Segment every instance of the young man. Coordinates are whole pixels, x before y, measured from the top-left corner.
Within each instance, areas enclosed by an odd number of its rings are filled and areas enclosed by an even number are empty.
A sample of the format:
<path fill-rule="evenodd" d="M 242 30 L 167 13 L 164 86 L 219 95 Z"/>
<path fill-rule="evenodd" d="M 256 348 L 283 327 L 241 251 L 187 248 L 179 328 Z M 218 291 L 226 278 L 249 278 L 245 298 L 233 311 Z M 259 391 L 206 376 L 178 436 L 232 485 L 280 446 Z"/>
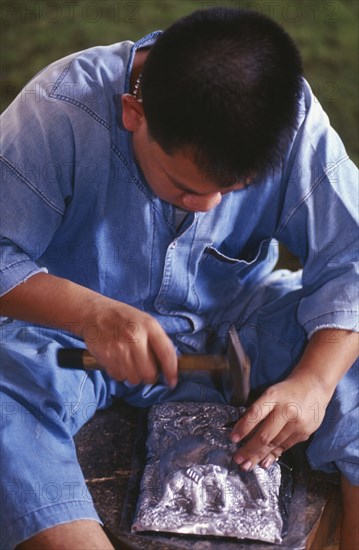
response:
<path fill-rule="evenodd" d="M 76 53 L 49 66 L 36 76 L 2 116 L 1 288 L 3 321 L 2 328 L 2 548 L 111 548 L 84 485 L 72 437 L 97 408 L 105 408 L 116 396 L 143 407 L 165 400 L 225 401 L 204 375 L 177 380 L 176 353 L 225 351 L 228 326 L 234 322 L 252 363 L 251 386 L 260 396 L 232 432 L 234 442 L 251 435 L 234 457 L 245 471 L 257 464 L 267 468 L 285 449 L 312 436 L 307 453 L 312 468 L 341 473 L 345 506 L 354 500 L 358 485 L 357 450 L 357 282 L 355 267 L 357 252 L 356 169 L 302 75 L 300 56 L 288 35 L 272 20 L 252 12 L 217 9 L 197 12 L 180 20 L 163 33 L 155 32 L 136 43 L 126 42 Z M 56 366 L 56 349 L 87 346 L 106 372 L 62 370 Z M 287 245 L 302 260 L 304 273 L 274 272 L 277 240 Z M 356 517 L 345 512 L 342 548 L 353 548 Z"/>

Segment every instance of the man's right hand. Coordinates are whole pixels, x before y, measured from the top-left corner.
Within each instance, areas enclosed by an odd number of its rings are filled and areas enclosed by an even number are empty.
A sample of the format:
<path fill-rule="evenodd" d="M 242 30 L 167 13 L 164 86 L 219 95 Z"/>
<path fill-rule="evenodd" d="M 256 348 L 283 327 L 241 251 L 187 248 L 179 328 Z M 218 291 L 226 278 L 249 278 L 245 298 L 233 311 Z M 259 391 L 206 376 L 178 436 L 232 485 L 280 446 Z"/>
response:
<path fill-rule="evenodd" d="M 108 375 L 118 381 L 127 381 L 134 384 L 143 383 L 154 383 L 161 371 L 168 384 L 173 387 L 177 382 L 177 357 L 173 344 L 160 325 L 153 317 L 135 308 L 123 303 L 99 296 L 91 305 L 92 310 L 89 317 L 93 326 L 93 336 L 87 330 L 84 340 L 89 351 L 104 368 Z"/>
<path fill-rule="evenodd" d="M 177 385 L 177 358 L 173 344 L 158 322 L 151 316 L 122 302 L 114 300 L 68 280 L 45 273 L 37 273 L 10 291 L 1 298 L 1 315 L 70 332 L 83 339 L 89 350 L 112 378 L 119 381 L 126 380 L 133 384 L 155 382 L 161 372 L 170 386 Z"/>

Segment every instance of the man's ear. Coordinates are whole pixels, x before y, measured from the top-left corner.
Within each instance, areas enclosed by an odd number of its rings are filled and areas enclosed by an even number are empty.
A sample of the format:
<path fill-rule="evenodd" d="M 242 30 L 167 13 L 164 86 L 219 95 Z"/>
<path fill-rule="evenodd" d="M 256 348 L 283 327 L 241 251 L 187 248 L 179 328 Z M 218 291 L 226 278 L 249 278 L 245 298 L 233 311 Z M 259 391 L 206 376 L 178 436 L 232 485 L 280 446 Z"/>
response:
<path fill-rule="evenodd" d="M 144 120 L 144 114 L 142 102 L 133 97 L 133 95 L 126 93 L 121 96 L 122 108 L 122 119 L 125 129 L 132 132 L 136 131 Z"/>

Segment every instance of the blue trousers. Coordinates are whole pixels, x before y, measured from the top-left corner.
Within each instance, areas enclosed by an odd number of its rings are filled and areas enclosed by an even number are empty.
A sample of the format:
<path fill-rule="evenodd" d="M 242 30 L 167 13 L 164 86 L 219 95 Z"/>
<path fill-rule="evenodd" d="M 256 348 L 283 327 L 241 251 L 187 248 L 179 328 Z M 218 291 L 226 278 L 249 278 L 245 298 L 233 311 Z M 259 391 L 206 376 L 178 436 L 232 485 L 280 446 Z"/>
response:
<path fill-rule="evenodd" d="M 73 439 L 74 434 L 92 417 L 96 410 L 108 407 L 114 398 L 123 398 L 132 405 L 145 406 L 168 400 L 224 402 L 225 398 L 205 375 L 182 379 L 173 391 L 163 384 L 134 386 L 126 383 L 117 383 L 100 371 L 90 372 L 61 369 L 56 366 L 56 352 L 59 347 L 82 347 L 83 343 L 70 335 L 51 328 L 43 328 L 16 321 L 10 321 L 1 325 L 1 457 L 1 503 L 0 550 L 11 550 L 19 543 L 49 527 L 74 520 L 91 519 L 101 522 L 97 514 L 77 460 Z M 284 378 L 296 364 L 306 344 L 306 334 L 296 321 L 296 312 L 301 293 L 300 276 L 286 272 L 278 272 L 244 305 L 234 304 L 232 309 L 213 317 L 211 325 L 213 346 L 221 344 L 229 324 L 235 322 L 243 344 L 252 364 L 251 384 L 254 389 L 261 389 Z M 359 484 L 358 473 L 358 394 L 359 362 L 356 362 L 339 384 L 326 410 L 325 419 L 313 436 L 307 451 L 308 459 L 312 467 L 327 472 L 342 472 L 353 484 Z"/>

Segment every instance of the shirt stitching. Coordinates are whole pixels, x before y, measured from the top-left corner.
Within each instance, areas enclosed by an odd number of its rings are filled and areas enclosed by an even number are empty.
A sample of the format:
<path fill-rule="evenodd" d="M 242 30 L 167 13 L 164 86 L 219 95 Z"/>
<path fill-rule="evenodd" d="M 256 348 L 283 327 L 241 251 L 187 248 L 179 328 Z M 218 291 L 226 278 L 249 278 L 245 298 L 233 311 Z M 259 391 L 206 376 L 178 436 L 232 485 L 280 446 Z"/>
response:
<path fill-rule="evenodd" d="M 190 276 L 189 278 L 190 271 L 191 255 L 190 253 L 188 256 L 186 269 L 187 281 L 187 301 L 189 296 L 190 288 L 192 288 L 193 295 L 195 299 L 196 303 L 194 305 L 190 310 L 190 311 L 195 312 L 198 308 L 200 306 L 200 302 L 199 297 L 195 289 L 195 285 L 194 284 L 190 285 Z M 194 243 L 197 230 L 199 221 L 198 217 L 193 228 L 193 233 L 191 241 L 191 254 L 194 249 Z"/>
<path fill-rule="evenodd" d="M 108 130 L 110 129 L 110 124 L 101 117 L 84 104 L 77 100 L 60 94 L 49 93 L 49 97 L 50 97 L 69 103 L 82 110 L 90 116 L 97 122 L 103 126 Z"/>
<path fill-rule="evenodd" d="M 309 339 L 317 332 L 321 330 L 327 329 L 336 330 L 350 330 L 353 332 L 359 332 L 357 325 L 354 326 L 349 329 L 348 326 L 346 326 L 339 324 L 331 322 L 332 323 L 324 323 L 316 325 L 310 330 L 309 329 L 307 337 Z"/>
<path fill-rule="evenodd" d="M 52 209 L 61 215 L 65 212 L 55 205 L 51 200 L 47 198 L 48 197 L 33 185 L 21 172 L 6 159 L 1 155 L 0 158 L 8 168 L 36 194 Z"/>
<path fill-rule="evenodd" d="M 0 269 L 0 272 L 3 273 L 8 269 L 13 268 L 13 267 L 25 262 L 25 263 L 29 262 L 33 264 L 32 260 L 30 259 L 23 259 L 25 260 L 20 260 L 4 267 L 3 269 Z"/>
<path fill-rule="evenodd" d="M 110 129 L 110 125 L 105 120 L 83 103 L 73 98 L 60 94 L 56 93 L 60 85 L 66 76 L 71 66 L 72 60 L 66 68 L 63 71 L 58 78 L 49 94 L 49 98 L 54 98 L 68 103 L 73 105 L 81 109 L 88 114 L 97 122 L 103 126 L 107 129 Z"/>
<path fill-rule="evenodd" d="M 324 171 L 322 175 L 313 185 L 310 189 L 289 212 L 278 229 L 276 230 L 275 235 L 278 235 L 285 227 L 288 223 L 290 219 L 302 205 L 302 204 L 306 202 L 308 198 L 312 195 L 316 188 L 321 182 L 325 176 L 329 175 L 332 171 L 336 170 L 341 163 L 349 159 L 348 154 L 346 156 L 339 160 L 335 165 L 331 166 L 328 170 Z"/>
<path fill-rule="evenodd" d="M 88 505 L 92 507 L 92 503 L 87 501 L 86 499 L 75 499 L 71 500 L 66 500 L 52 504 L 41 506 L 30 511 L 23 515 L 8 523 L 7 526 L 8 527 L 27 517 L 40 511 L 43 510 L 53 507 L 61 506 L 61 508 L 64 504 L 66 506 L 69 504 L 73 505 L 74 504 L 84 504 Z"/>
<path fill-rule="evenodd" d="M 137 178 L 128 162 L 121 152 L 118 149 L 115 144 L 111 143 L 111 150 L 115 153 L 126 168 L 133 182 L 143 193 L 152 204 L 155 210 L 163 217 L 163 212 L 158 207 L 154 201 L 153 198 L 141 181 Z"/>
<path fill-rule="evenodd" d="M 66 102 L 82 110 L 97 122 L 100 124 L 110 132 L 110 124 L 100 116 L 83 103 L 77 100 L 64 95 L 56 93 L 60 85 L 66 76 L 71 66 L 72 60 L 58 78 L 49 94 L 49 97 Z M 136 177 L 129 164 L 113 142 L 111 140 L 111 149 L 118 157 L 127 169 L 132 180 L 137 186 L 153 204 L 157 211 L 162 212 L 153 202 L 153 198 L 148 191 Z M 152 44 L 158 36 L 163 33 L 160 31 L 153 31 L 138 41 L 133 45 L 133 49 L 135 50 L 146 44 Z"/>
<path fill-rule="evenodd" d="M 146 196 L 148 199 L 152 201 L 152 198 L 148 191 L 143 185 L 136 177 L 130 165 L 127 161 L 126 159 L 119 149 L 112 143 L 111 146 L 111 150 L 116 154 L 123 164 L 127 169 L 133 181 L 140 189 Z"/>
<path fill-rule="evenodd" d="M 67 74 L 70 68 L 71 64 L 70 62 L 69 65 L 66 67 L 65 68 L 56 81 L 49 95 L 51 96 L 51 94 L 55 93 L 58 88 Z"/>
<path fill-rule="evenodd" d="M 319 319 L 325 317 L 329 315 L 335 315 L 341 313 L 354 313 L 359 314 L 359 310 L 345 309 L 341 309 L 343 310 L 328 311 L 330 312 L 322 313 L 317 316 L 312 318 L 304 323 L 304 326 L 313 322 L 317 319 Z"/>

